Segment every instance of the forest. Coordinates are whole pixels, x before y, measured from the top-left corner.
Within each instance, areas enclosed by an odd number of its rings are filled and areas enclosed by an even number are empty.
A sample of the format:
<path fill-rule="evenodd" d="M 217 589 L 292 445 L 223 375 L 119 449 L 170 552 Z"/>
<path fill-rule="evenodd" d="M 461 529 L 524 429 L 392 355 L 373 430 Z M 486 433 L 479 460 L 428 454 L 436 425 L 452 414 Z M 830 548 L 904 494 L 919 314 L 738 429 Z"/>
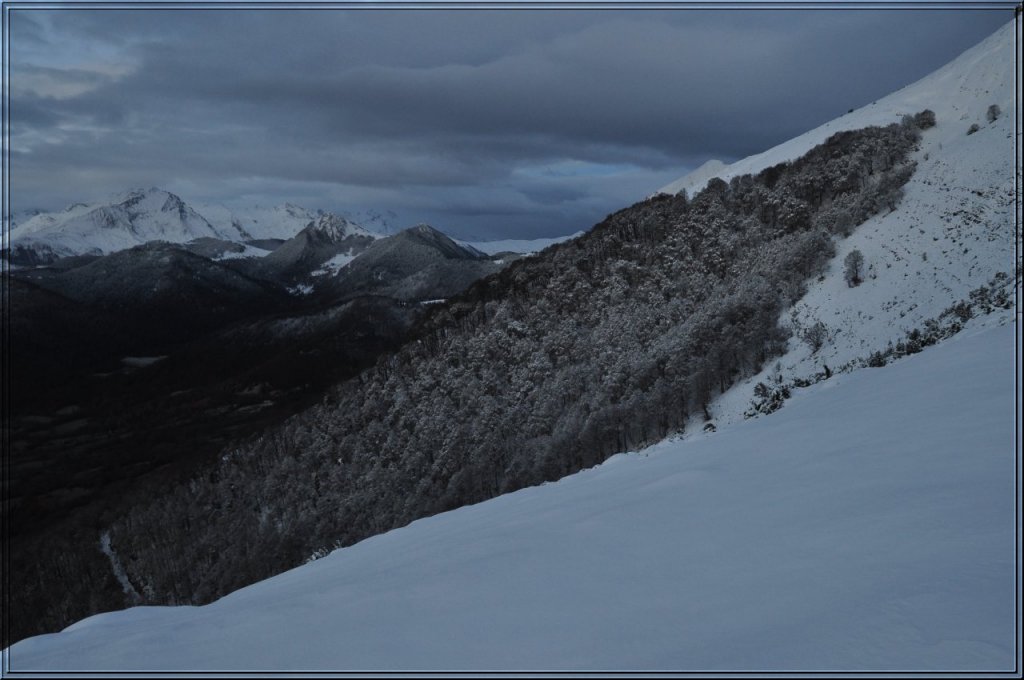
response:
<path fill-rule="evenodd" d="M 200 604 L 344 546 L 423 517 L 561 477 L 662 438 L 698 417 L 713 428 L 712 398 L 783 352 L 790 339 L 779 315 L 802 296 L 806 283 L 825 269 L 836 250 L 833 244 L 873 214 L 894 209 L 916 165 L 910 158 L 922 131 L 935 123 L 928 111 L 890 125 L 838 133 L 799 159 L 727 181 L 716 179 L 696 195 L 658 195 L 608 216 L 585 235 L 516 262 L 428 312 L 402 347 L 379 358 L 374 366 L 328 390 L 316 405 L 266 430 L 224 448 L 215 463 L 94 529 L 97 552 L 104 532 L 131 585 L 122 602 L 92 602 L 94 611 L 136 604 Z M 112 573 L 69 578 L 64 558 L 37 564 L 17 577 L 31 582 L 24 595 L 50 630 L 67 623 L 68 602 L 87 602 L 100 579 L 109 592 Z M 69 583 L 60 597 L 47 602 L 46 583 Z"/>

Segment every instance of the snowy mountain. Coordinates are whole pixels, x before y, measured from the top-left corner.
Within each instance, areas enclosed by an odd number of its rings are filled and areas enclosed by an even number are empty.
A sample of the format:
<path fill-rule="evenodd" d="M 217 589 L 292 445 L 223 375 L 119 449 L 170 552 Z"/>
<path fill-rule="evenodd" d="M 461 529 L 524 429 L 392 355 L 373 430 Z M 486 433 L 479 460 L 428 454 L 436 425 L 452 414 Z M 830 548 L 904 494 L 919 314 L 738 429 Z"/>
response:
<path fill-rule="evenodd" d="M 35 209 L 31 209 L 15 211 L 11 214 L 11 221 L 10 228 L 12 233 L 20 225 L 36 216 L 44 213 L 45 211 L 37 208 Z"/>
<path fill-rule="evenodd" d="M 17 225 L 10 233 L 10 261 L 16 264 L 35 264 L 66 256 L 86 254 L 104 254 L 126 249 L 152 241 L 184 243 L 200 237 L 237 241 L 250 237 L 234 224 L 216 227 L 177 196 L 157 188 L 132 190 L 116 196 L 107 202 L 90 204 L 73 204 L 60 213 L 41 213 Z"/>
<path fill-rule="evenodd" d="M 231 209 L 219 204 L 199 204 L 196 209 L 221 230 L 232 229 L 246 233 L 253 240 L 287 240 L 293 237 L 317 218 L 322 212 L 308 209 L 291 203 L 286 203 L 281 205 L 269 207 L 257 205 Z"/>
<path fill-rule="evenodd" d="M 309 279 L 316 270 L 330 263 L 353 259 L 368 248 L 375 240 L 381 237 L 339 216 L 329 213 L 320 213 L 294 236 L 263 257 L 249 262 L 249 268 L 263 276 L 271 278 L 290 284 Z"/>
<path fill-rule="evenodd" d="M 811 282 L 807 292 L 782 321 L 795 332 L 788 352 L 776 362 L 717 400 L 711 409 L 717 423 L 738 421 L 749 407 L 755 385 L 781 373 L 783 380 L 805 379 L 827 366 L 833 369 L 896 342 L 977 288 L 988 284 L 1001 272 L 1012 280 L 1017 266 L 1014 243 L 1021 243 L 1014 209 L 1021 204 L 1014 185 L 1020 171 L 1014 150 L 1019 142 L 1015 125 L 1019 117 L 1015 88 L 1015 24 L 1011 22 L 946 66 L 895 93 L 763 153 L 717 168 L 710 163 L 660 190 L 664 193 L 700 190 L 712 175 L 726 180 L 792 160 L 836 132 L 886 122 L 927 109 L 935 112 L 936 125 L 925 132 L 914 156 L 917 166 L 896 209 L 874 216 L 837 244 L 837 253 L 823 279 Z M 863 254 L 864 282 L 852 288 L 845 281 L 843 261 L 854 250 Z M 800 340 L 800 335 L 820 322 L 828 338 L 818 351 Z"/>
<path fill-rule="evenodd" d="M 1013 122 L 1017 117 L 1017 103 L 1013 87 L 1015 71 L 1015 34 L 1018 28 L 1012 20 L 995 33 L 948 64 L 918 81 L 868 105 L 844 115 L 806 133 L 766 151 L 726 165 L 716 160 L 709 161 L 689 174 L 661 188 L 658 193 L 674 194 L 684 189 L 691 194 L 703 188 L 713 176 L 727 180 L 797 158 L 836 132 L 890 123 L 904 115 L 913 115 L 925 109 L 934 111 L 939 125 L 927 141 L 936 150 L 949 141 L 964 149 L 970 146 L 965 138 L 972 123 L 989 130 L 989 142 L 982 145 L 992 153 L 991 137 L 1006 144 L 1005 133 L 1013 130 Z M 996 124 L 988 119 L 988 109 L 996 104 L 1002 112 Z M 1011 155 L 1009 148 L 1005 154 L 994 153 L 997 157 Z"/>
<path fill-rule="evenodd" d="M 62 612 L 72 600 L 151 604 L 210 604 L 204 607 L 142 608 L 87 619 L 59 634 L 25 640 L 10 651 L 30 668 L 254 669 L 258 668 L 796 670 L 1008 670 L 1014 662 L 1014 578 L 1013 300 L 1019 286 L 1015 78 L 1015 23 L 920 82 L 770 151 L 724 167 L 711 163 L 648 199 L 612 214 L 586 234 L 515 262 L 423 314 L 412 340 L 277 427 L 225 447 L 213 468 L 105 517 L 103 577 L 75 582 L 46 606 Z M 323 278 L 359 292 L 410 300 L 446 278 L 448 265 L 491 267 L 497 264 L 425 226 L 372 242 L 358 258 L 337 251 L 321 264 Z M 64 562 L 29 561 L 33 590 L 44 601 Z"/>
<path fill-rule="evenodd" d="M 971 332 L 882 370 L 863 371 L 808 390 L 783 411 L 698 441 L 668 441 L 563 479 L 415 522 L 229 595 L 205 607 L 147 607 L 91 617 L 57 634 L 27 639 L 8 651 L 11 671 L 537 670 L 734 671 L 1013 671 L 1016 656 L 1013 355 L 1016 328 L 1006 313 L 1003 325 Z"/>
<path fill-rule="evenodd" d="M 57 213 L 30 210 L 13 215 L 10 232 L 10 262 L 20 266 L 38 266 L 67 256 L 107 254 L 157 240 L 188 245 L 193 252 L 217 259 L 232 259 L 262 257 L 282 244 L 297 237 L 311 225 L 342 224 L 348 235 L 376 239 L 394 231 L 393 222 L 396 216 L 391 212 L 365 211 L 342 214 L 310 209 L 290 203 L 270 207 L 258 206 L 229 208 L 221 204 L 189 204 L 171 192 L 152 188 L 128 191 L 104 201 L 89 203 L 76 203 Z M 463 244 L 490 254 L 501 252 L 532 253 L 574 236 L 533 240 L 512 240 Z M 343 264 L 343 257 L 327 269 L 335 271 Z"/>
<path fill-rule="evenodd" d="M 499 270 L 501 266 L 470 245 L 459 243 L 429 225 L 421 224 L 374 242 L 359 256 L 336 268 L 330 283 L 338 292 L 383 294 L 404 300 L 420 300 L 445 298 L 462 291 L 477 279 Z"/>
<path fill-rule="evenodd" d="M 102 202 L 73 204 L 57 214 L 35 211 L 18 216 L 11 229 L 11 261 L 16 264 L 33 265 L 48 263 L 60 257 L 85 254 L 107 254 L 153 241 L 183 244 L 202 239 L 206 241 L 197 251 L 217 255 L 232 253 L 229 257 L 256 257 L 293 238 L 312 223 L 333 222 L 344 223 L 353 234 L 375 238 L 380 235 L 365 229 L 351 221 L 323 211 L 310 210 L 290 203 L 268 208 L 257 206 L 233 210 L 217 204 L 192 206 L 170 192 L 152 188 L 129 191 Z M 235 247 L 230 244 L 241 246 L 252 244 L 261 248 L 253 251 Z M 213 240 L 221 243 L 218 249 L 211 249 Z M 374 212 L 373 217 L 379 221 L 381 217 Z"/>

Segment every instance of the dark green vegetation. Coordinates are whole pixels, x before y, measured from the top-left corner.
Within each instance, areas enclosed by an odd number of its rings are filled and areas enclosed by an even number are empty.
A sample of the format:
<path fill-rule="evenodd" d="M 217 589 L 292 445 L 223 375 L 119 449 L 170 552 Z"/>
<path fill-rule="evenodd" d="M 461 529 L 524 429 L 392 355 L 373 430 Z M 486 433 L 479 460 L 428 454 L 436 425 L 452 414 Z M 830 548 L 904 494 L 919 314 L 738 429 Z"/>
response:
<path fill-rule="evenodd" d="M 419 322 L 411 341 L 354 378 L 328 391 L 320 402 L 251 440 L 225 447 L 216 464 L 130 509 L 110 525 L 113 548 L 122 559 L 133 588 L 150 603 L 201 603 L 298 564 L 312 556 L 429 515 L 571 473 L 620 452 L 658 439 L 707 412 L 709 400 L 783 350 L 787 339 L 777 323 L 781 310 L 802 296 L 805 284 L 834 255 L 833 240 L 877 212 L 894 208 L 914 168 L 908 157 L 920 134 L 914 118 L 900 124 L 837 134 L 802 158 L 727 182 L 715 179 L 697 196 L 658 196 L 611 215 L 584 236 L 520 261 L 478 282 Z M 85 591 L 67 593 L 69 598 L 88 599 Z"/>

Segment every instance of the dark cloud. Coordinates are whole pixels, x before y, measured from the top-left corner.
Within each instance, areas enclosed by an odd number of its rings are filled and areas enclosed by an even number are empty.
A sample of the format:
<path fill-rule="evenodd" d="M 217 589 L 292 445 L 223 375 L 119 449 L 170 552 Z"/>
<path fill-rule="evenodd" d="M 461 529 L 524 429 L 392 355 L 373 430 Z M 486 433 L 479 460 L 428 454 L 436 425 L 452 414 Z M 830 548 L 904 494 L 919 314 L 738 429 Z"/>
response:
<path fill-rule="evenodd" d="M 467 236 L 545 235 L 586 228 L 609 212 L 642 197 L 712 156 L 727 160 L 756 153 L 924 76 L 1011 19 L 1007 11 L 750 11 L 210 10 L 12 10 L 12 170 L 15 208 L 52 207 L 142 184 L 176 187 L 195 200 L 304 200 L 317 208 L 394 210 L 406 222 L 430 221 Z"/>

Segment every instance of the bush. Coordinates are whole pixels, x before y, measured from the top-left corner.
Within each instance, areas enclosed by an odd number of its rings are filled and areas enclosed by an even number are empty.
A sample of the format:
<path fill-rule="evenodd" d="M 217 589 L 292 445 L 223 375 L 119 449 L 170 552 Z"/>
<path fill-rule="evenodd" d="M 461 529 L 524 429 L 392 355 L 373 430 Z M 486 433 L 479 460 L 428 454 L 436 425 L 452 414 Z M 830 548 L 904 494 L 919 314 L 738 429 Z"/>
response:
<path fill-rule="evenodd" d="M 975 123 L 970 126 L 967 132 L 967 135 L 971 135 L 978 131 L 980 129 L 979 125 Z"/>
<path fill-rule="evenodd" d="M 993 104 L 988 108 L 986 116 L 989 123 L 995 122 L 1001 115 L 1001 108 L 997 104 Z"/>
<path fill-rule="evenodd" d="M 934 111 L 926 109 L 914 116 L 914 120 L 918 128 L 922 130 L 928 129 L 936 125 L 936 117 Z"/>
<path fill-rule="evenodd" d="M 857 287 L 863 280 L 863 269 L 864 257 L 860 250 L 853 250 L 848 254 L 844 260 L 844 277 L 849 287 Z"/>
<path fill-rule="evenodd" d="M 818 321 L 809 327 L 800 332 L 800 339 L 806 343 L 811 349 L 813 353 L 817 353 L 831 337 L 827 326 L 822 321 Z"/>

